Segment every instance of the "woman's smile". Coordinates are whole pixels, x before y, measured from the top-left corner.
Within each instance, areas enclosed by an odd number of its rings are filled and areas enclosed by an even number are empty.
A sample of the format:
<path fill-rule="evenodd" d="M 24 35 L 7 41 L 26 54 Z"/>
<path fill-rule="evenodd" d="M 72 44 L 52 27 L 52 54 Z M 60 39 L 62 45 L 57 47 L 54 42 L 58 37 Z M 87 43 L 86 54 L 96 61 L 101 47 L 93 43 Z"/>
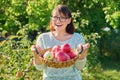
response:
<path fill-rule="evenodd" d="M 64 25 L 60 24 L 55 24 L 56 27 L 62 27 Z"/>

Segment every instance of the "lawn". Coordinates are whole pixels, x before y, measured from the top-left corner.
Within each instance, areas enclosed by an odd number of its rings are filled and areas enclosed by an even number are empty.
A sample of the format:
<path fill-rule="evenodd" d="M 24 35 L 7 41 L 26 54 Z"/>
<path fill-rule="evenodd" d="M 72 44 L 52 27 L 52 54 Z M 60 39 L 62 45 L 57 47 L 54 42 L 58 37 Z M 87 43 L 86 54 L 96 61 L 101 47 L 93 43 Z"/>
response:
<path fill-rule="evenodd" d="M 99 79 L 96 80 L 119 80 L 120 76 L 120 60 L 117 60 L 106 57 L 100 59 L 102 68 L 102 72 L 99 74 L 97 74 L 97 75 Z"/>

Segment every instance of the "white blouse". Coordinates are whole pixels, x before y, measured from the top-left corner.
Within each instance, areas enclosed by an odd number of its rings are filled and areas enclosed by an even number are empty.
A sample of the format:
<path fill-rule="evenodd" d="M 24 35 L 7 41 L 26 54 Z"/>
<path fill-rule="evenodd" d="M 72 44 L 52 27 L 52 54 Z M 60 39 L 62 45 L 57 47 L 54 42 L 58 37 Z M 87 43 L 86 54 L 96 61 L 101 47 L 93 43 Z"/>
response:
<path fill-rule="evenodd" d="M 40 65 L 36 64 L 35 65 L 36 69 L 41 70 L 43 70 L 43 80 L 82 80 L 82 78 L 80 74 L 80 70 L 83 69 L 84 65 L 85 67 L 86 62 L 86 58 L 85 58 L 81 60 L 77 60 L 72 66 L 65 68 L 57 68 L 49 67 L 43 64 Z M 85 43 L 84 39 L 82 35 L 78 33 L 74 33 L 72 37 L 69 39 L 64 41 L 60 41 L 55 38 L 52 34 L 51 32 L 46 32 L 48 33 L 44 33 L 40 34 L 37 40 L 36 45 L 39 45 L 41 49 L 44 49 L 53 47 L 55 45 L 61 45 L 65 43 L 71 44 L 70 45 L 71 47 L 75 49 L 77 48 L 78 44 L 82 43 L 83 44 Z"/>

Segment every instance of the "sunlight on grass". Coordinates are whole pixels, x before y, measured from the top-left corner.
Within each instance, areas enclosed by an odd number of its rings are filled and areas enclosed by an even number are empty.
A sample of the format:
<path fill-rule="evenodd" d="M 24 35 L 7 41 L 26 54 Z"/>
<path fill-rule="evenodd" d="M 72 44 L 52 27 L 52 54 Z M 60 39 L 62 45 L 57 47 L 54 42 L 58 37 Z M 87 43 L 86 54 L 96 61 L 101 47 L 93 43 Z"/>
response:
<path fill-rule="evenodd" d="M 103 72 L 104 75 L 109 78 L 114 80 L 118 80 L 120 77 L 120 71 L 112 70 L 107 70 Z"/>
<path fill-rule="evenodd" d="M 109 80 L 107 79 L 112 80 L 119 80 L 120 76 L 120 71 L 112 70 L 107 70 L 103 71 L 100 75 L 99 73 L 97 76 L 99 79 L 100 80 Z"/>

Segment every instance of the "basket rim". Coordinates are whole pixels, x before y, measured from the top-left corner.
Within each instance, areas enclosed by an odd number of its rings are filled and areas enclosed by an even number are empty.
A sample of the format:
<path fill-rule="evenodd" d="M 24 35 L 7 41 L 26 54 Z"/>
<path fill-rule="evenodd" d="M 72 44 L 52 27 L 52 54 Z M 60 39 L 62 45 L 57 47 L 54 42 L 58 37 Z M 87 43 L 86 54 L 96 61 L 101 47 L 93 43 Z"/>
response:
<path fill-rule="evenodd" d="M 42 57 L 40 57 L 40 58 L 49 62 L 60 63 L 70 62 L 71 61 L 75 59 L 76 58 L 78 58 L 77 54 L 75 57 L 69 60 L 63 61 L 55 61 L 46 59 Z"/>
<path fill-rule="evenodd" d="M 72 53 L 73 52 L 77 55 L 75 57 L 69 60 L 65 61 L 55 61 L 43 58 L 43 57 L 44 56 L 40 56 L 40 61 L 43 61 L 41 62 L 49 67 L 60 68 L 62 68 L 67 67 L 73 65 L 78 58 L 80 56 L 77 54 L 77 50 L 75 49 L 70 48 L 72 49 Z M 44 55 L 45 52 L 49 50 L 51 51 L 52 48 L 49 48 L 42 50 L 39 54 L 43 53 L 41 54 Z"/>
<path fill-rule="evenodd" d="M 43 58 L 44 53 L 49 50 L 51 51 L 52 48 L 46 48 L 48 49 L 41 50 L 39 54 L 43 53 L 41 54 L 43 55 L 39 57 L 42 59 L 50 62 L 60 63 L 58 62 L 62 63 L 67 62 L 74 60 L 74 58 L 78 58 L 79 56 L 78 52 L 77 54 L 77 49 L 75 49 L 71 48 L 72 52 L 75 52 L 76 56 L 73 58 L 69 60 L 65 61 L 58 61 L 60 62 L 56 61 L 50 60 Z"/>

